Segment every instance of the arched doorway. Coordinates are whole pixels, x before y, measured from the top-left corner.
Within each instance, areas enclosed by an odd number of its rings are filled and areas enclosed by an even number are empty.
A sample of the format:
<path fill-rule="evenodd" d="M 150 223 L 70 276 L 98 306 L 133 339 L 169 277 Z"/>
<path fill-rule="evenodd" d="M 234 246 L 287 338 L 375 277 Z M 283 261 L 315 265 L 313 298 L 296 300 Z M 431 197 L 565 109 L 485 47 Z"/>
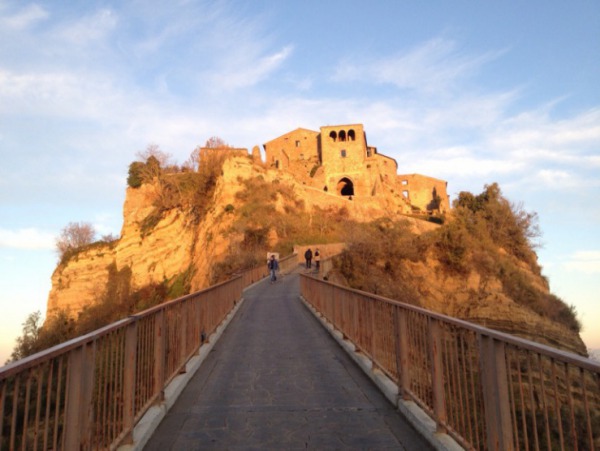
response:
<path fill-rule="evenodd" d="M 348 178 L 344 177 L 338 182 L 337 187 L 337 193 L 342 196 L 352 196 L 354 195 L 354 191 L 353 182 Z"/>

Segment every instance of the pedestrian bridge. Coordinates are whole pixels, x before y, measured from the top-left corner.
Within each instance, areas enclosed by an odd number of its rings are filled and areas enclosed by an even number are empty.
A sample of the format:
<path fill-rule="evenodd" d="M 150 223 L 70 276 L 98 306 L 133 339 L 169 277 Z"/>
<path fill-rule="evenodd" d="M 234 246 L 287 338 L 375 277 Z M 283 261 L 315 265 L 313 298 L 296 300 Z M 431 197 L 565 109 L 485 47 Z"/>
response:
<path fill-rule="evenodd" d="M 280 262 L 284 276 L 271 285 L 260 267 L 223 283 L 156 307 L 0 369 L 0 449 L 175 449 L 431 449 L 600 449 L 600 365 L 591 360 L 391 300 L 328 283 L 298 266 L 294 256 Z"/>

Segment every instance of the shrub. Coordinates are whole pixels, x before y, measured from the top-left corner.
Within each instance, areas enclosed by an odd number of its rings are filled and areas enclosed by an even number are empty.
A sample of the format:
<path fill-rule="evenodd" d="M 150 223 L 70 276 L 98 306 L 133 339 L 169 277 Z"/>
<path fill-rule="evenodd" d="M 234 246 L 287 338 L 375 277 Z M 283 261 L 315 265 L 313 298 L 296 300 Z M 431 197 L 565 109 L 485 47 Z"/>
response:
<path fill-rule="evenodd" d="M 142 171 L 145 166 L 143 162 L 135 161 L 130 164 L 128 173 L 127 184 L 132 188 L 138 188 L 142 185 L 143 181 L 142 176 Z"/>

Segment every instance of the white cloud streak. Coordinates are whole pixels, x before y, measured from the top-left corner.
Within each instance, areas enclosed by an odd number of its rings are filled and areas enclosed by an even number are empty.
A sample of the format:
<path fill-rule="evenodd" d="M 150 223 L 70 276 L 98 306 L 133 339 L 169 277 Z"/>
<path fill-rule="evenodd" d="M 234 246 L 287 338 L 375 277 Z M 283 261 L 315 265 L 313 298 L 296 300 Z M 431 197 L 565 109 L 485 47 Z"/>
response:
<path fill-rule="evenodd" d="M 465 78 L 473 76 L 481 66 L 490 61 L 499 57 L 503 52 L 490 52 L 485 54 L 473 56 L 461 55 L 455 42 L 441 38 L 435 38 L 421 44 L 406 53 L 379 59 L 364 60 L 358 65 L 349 60 L 342 61 L 338 66 L 334 75 L 334 81 L 359 81 L 394 85 L 399 88 L 420 91 L 431 94 L 439 94 L 452 87 L 459 81 Z"/>
<path fill-rule="evenodd" d="M 46 19 L 49 14 L 44 8 L 36 4 L 32 4 L 23 8 L 11 15 L 6 15 L 0 18 L 0 27 L 4 27 L 16 30 L 24 30 Z"/>
<path fill-rule="evenodd" d="M 571 255 L 564 264 L 564 268 L 568 271 L 579 272 L 586 274 L 600 274 L 600 250 L 588 250 L 584 251 L 578 251 Z"/>
<path fill-rule="evenodd" d="M 4 229 L 0 228 L 0 248 L 9 248 L 25 250 L 50 250 L 55 248 L 55 237 L 50 233 L 33 228 L 26 228 L 15 230 Z"/>

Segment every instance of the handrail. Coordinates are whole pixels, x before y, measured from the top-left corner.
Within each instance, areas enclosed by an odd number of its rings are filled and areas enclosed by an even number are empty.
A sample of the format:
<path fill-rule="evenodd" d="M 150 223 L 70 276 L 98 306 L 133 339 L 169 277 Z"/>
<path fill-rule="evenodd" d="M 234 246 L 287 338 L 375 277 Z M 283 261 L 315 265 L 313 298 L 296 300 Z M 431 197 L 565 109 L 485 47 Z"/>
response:
<path fill-rule="evenodd" d="M 447 432 L 465 447 L 472 449 L 508 450 L 519 449 L 600 449 L 600 364 L 580 356 L 454 318 L 372 294 L 301 274 L 301 295 L 381 370 L 396 383 L 403 399 L 412 400 L 434 418 L 439 432 Z"/>
<path fill-rule="evenodd" d="M 187 361 L 196 354 L 238 302 L 244 288 L 267 273 L 263 269 L 253 268 L 224 282 L 140 312 L 94 331 L 0 368 L 0 449 L 113 449 L 120 444 L 132 443 L 133 426 L 154 403 L 162 401 L 164 388 L 185 366 Z"/>

